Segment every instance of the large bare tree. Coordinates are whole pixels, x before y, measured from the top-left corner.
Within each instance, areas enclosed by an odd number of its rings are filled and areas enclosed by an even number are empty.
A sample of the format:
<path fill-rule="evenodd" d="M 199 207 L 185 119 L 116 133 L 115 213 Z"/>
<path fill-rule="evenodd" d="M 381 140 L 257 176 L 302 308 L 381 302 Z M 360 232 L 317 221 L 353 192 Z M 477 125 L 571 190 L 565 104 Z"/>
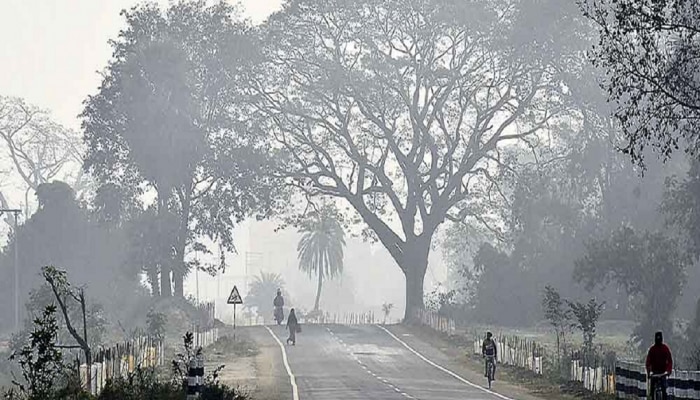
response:
<path fill-rule="evenodd" d="M 542 58 L 533 60 L 511 43 L 515 9 L 488 2 L 421 0 L 361 0 L 302 0 L 289 2 L 263 26 L 264 55 L 250 93 L 255 112 L 261 117 L 258 126 L 273 135 L 280 159 L 287 161 L 278 174 L 311 196 L 322 195 L 345 199 L 367 226 L 371 234 L 385 246 L 406 276 L 406 319 L 411 320 L 423 306 L 423 285 L 433 236 L 444 221 L 472 218 L 486 223 L 490 217 L 479 205 L 498 193 L 498 173 L 515 169 L 518 161 L 514 154 L 531 154 L 529 162 L 537 159 L 550 140 L 545 134 L 549 123 L 556 121 L 563 108 L 556 71 Z"/>
<path fill-rule="evenodd" d="M 40 185 L 56 179 L 67 182 L 79 193 L 86 188 L 87 181 L 81 169 L 83 153 L 81 137 L 78 133 L 59 124 L 52 119 L 48 111 L 30 104 L 20 98 L 0 96 L 0 154 L 8 163 L 8 175 L 12 176 L 25 187 L 25 211 L 28 211 L 28 194 Z"/>

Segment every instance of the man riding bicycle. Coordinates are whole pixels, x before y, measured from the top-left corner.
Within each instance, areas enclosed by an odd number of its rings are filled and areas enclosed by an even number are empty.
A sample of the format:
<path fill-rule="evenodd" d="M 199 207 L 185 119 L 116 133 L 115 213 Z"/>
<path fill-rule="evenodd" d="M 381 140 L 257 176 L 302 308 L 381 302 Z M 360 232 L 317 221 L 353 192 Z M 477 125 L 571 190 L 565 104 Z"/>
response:
<path fill-rule="evenodd" d="M 487 331 L 486 338 L 482 344 L 482 355 L 485 359 L 485 377 L 489 378 L 488 377 L 488 366 L 490 361 L 493 366 L 493 380 L 495 380 L 496 365 L 497 357 L 497 346 L 495 342 L 492 338 L 492 333 Z"/>
<path fill-rule="evenodd" d="M 663 343 L 663 335 L 660 331 L 655 333 L 655 343 L 649 349 L 646 359 L 646 368 L 648 377 L 651 379 L 650 392 L 652 395 L 655 391 L 657 385 L 662 385 L 663 400 L 667 399 L 666 389 L 667 391 L 667 377 L 671 374 L 673 366 L 672 354 L 670 349 L 667 345 Z M 660 377 L 652 377 L 652 375 L 663 375 Z"/>

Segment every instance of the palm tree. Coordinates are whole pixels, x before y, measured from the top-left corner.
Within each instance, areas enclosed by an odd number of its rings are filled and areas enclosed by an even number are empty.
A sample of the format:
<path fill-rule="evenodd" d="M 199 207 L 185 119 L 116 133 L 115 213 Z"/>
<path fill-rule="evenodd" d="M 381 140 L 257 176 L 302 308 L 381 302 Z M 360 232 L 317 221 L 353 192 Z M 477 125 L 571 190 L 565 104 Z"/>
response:
<path fill-rule="evenodd" d="M 246 308 L 250 309 L 255 308 L 258 315 L 260 315 L 265 321 L 269 321 L 268 315 L 272 316 L 273 301 L 277 290 L 281 289 L 285 298 L 287 298 L 284 288 L 284 282 L 280 274 L 261 272 L 259 276 L 256 276 L 251 284 L 244 301 Z"/>
<path fill-rule="evenodd" d="M 314 311 L 318 311 L 322 287 L 324 278 L 331 279 L 341 274 L 343 267 L 343 254 L 345 243 L 344 232 L 338 218 L 337 213 L 333 207 L 325 207 L 311 214 L 309 219 L 304 222 L 298 231 L 303 234 L 297 246 L 299 269 L 305 272 L 312 278 L 318 276 L 318 285 L 314 308 Z"/>

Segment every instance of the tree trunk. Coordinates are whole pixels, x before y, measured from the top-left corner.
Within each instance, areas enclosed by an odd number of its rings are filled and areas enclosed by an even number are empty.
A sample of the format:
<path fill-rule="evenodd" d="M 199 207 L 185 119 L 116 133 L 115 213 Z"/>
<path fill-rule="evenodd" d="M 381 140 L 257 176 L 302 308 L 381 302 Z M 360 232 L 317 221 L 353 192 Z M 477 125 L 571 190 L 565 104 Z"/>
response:
<path fill-rule="evenodd" d="M 170 272 L 170 268 L 167 263 L 163 262 L 160 267 L 160 276 L 161 284 L 160 297 L 172 297 L 172 288 Z"/>
<path fill-rule="evenodd" d="M 91 369 L 92 363 L 93 363 L 91 349 L 90 351 L 89 347 L 83 349 L 86 359 L 86 379 L 88 387 L 88 392 L 92 393 L 93 379 L 97 378 L 92 376 L 92 367 Z"/>
<path fill-rule="evenodd" d="M 169 240 L 171 232 L 163 227 L 168 218 L 167 197 L 168 191 L 161 192 L 159 189 L 158 194 L 158 232 L 159 236 L 158 245 L 158 258 L 160 266 L 160 278 L 161 282 L 160 289 L 160 297 L 172 297 L 171 272 L 171 268 L 172 258 L 169 253 L 171 244 L 163 241 L 163 238 L 166 234 Z"/>
<path fill-rule="evenodd" d="M 83 331 L 83 336 L 84 342 L 82 345 L 85 356 L 86 362 L 86 374 L 88 386 L 88 391 L 92 393 L 93 382 L 92 369 L 91 370 L 92 362 L 92 355 L 91 350 L 89 345 L 89 341 L 87 331 L 87 325 L 86 304 L 84 292 L 81 288 L 79 295 L 82 313 Z"/>
<path fill-rule="evenodd" d="M 414 237 L 407 241 L 395 246 L 399 251 L 390 251 L 391 255 L 404 272 L 405 280 L 406 296 L 404 322 L 409 323 L 417 322 L 419 316 L 419 312 L 424 309 L 424 279 L 428 264 L 428 258 L 432 234 L 424 233 L 423 235 Z M 385 243 L 385 248 L 390 249 L 390 247 Z"/>
<path fill-rule="evenodd" d="M 152 297 L 159 297 L 161 292 L 160 289 L 160 284 L 159 280 L 158 269 L 156 265 L 152 265 L 147 268 L 147 276 L 149 284 L 151 285 Z"/>
<path fill-rule="evenodd" d="M 318 311 L 319 309 L 320 298 L 322 289 L 323 277 L 323 271 L 320 267 L 319 270 L 319 277 L 318 282 L 317 293 L 315 301 L 314 311 Z"/>
<path fill-rule="evenodd" d="M 419 312 L 424 309 L 424 293 L 423 289 L 425 273 L 427 269 L 427 256 L 424 260 L 414 260 L 411 265 L 406 267 L 405 273 L 406 283 L 406 304 L 404 320 L 406 322 L 416 322 L 419 316 Z"/>
<path fill-rule="evenodd" d="M 173 296 L 177 298 L 184 298 L 184 265 L 179 268 L 174 268 L 173 273 L 174 291 Z"/>
<path fill-rule="evenodd" d="M 557 338 L 556 337 L 557 357 L 557 362 L 558 376 L 560 377 L 562 374 L 561 353 L 560 350 L 561 349 L 560 344 L 560 339 L 561 335 L 559 331 L 557 330 L 556 334 Z"/>
<path fill-rule="evenodd" d="M 175 254 L 174 266 L 172 269 L 174 288 L 173 296 L 177 298 L 184 298 L 184 278 L 186 274 L 186 265 L 185 260 L 186 242 L 182 237 L 188 233 L 181 230 L 178 234 L 178 239 L 177 248 Z"/>
<path fill-rule="evenodd" d="M 184 278 L 187 272 L 187 266 L 185 262 L 188 232 L 189 230 L 188 222 L 189 222 L 191 196 L 190 191 L 185 188 L 179 188 L 177 192 L 181 205 L 181 214 L 180 214 L 176 247 L 176 258 L 173 270 L 174 292 L 174 297 L 179 298 L 184 298 Z"/>

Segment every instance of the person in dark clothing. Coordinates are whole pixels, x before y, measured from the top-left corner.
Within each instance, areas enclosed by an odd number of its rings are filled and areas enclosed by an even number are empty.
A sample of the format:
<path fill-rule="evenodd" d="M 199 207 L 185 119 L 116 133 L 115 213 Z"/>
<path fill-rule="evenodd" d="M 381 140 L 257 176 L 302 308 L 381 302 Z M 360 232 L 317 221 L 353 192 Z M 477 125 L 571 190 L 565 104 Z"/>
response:
<path fill-rule="evenodd" d="M 666 377 L 671 374 L 673 367 L 673 362 L 671 350 L 663 341 L 663 335 L 660 331 L 655 333 L 655 343 L 649 349 L 646 359 L 646 368 L 648 377 L 651 377 L 651 375 L 664 374 L 664 376 L 660 378 L 651 378 L 650 393 L 654 394 L 657 385 L 662 385 L 663 395 L 663 399 L 667 400 L 667 381 Z"/>
<path fill-rule="evenodd" d="M 488 377 L 488 361 L 493 362 L 493 367 L 494 381 L 495 379 L 496 366 L 497 356 L 497 346 L 495 342 L 492 337 L 492 332 L 487 332 L 486 338 L 482 344 L 482 356 L 486 359 L 485 368 L 485 377 Z"/>
<path fill-rule="evenodd" d="M 289 336 L 287 340 L 287 344 L 291 343 L 294 346 L 296 342 L 296 333 L 301 332 L 300 327 L 295 314 L 295 310 L 292 308 L 289 313 L 289 316 L 287 322 L 287 328 L 289 331 Z"/>
<path fill-rule="evenodd" d="M 274 317 L 278 325 L 279 325 L 283 322 L 284 318 L 283 308 L 284 304 L 284 299 L 280 289 L 278 289 L 277 294 L 273 301 L 274 309 Z"/>

